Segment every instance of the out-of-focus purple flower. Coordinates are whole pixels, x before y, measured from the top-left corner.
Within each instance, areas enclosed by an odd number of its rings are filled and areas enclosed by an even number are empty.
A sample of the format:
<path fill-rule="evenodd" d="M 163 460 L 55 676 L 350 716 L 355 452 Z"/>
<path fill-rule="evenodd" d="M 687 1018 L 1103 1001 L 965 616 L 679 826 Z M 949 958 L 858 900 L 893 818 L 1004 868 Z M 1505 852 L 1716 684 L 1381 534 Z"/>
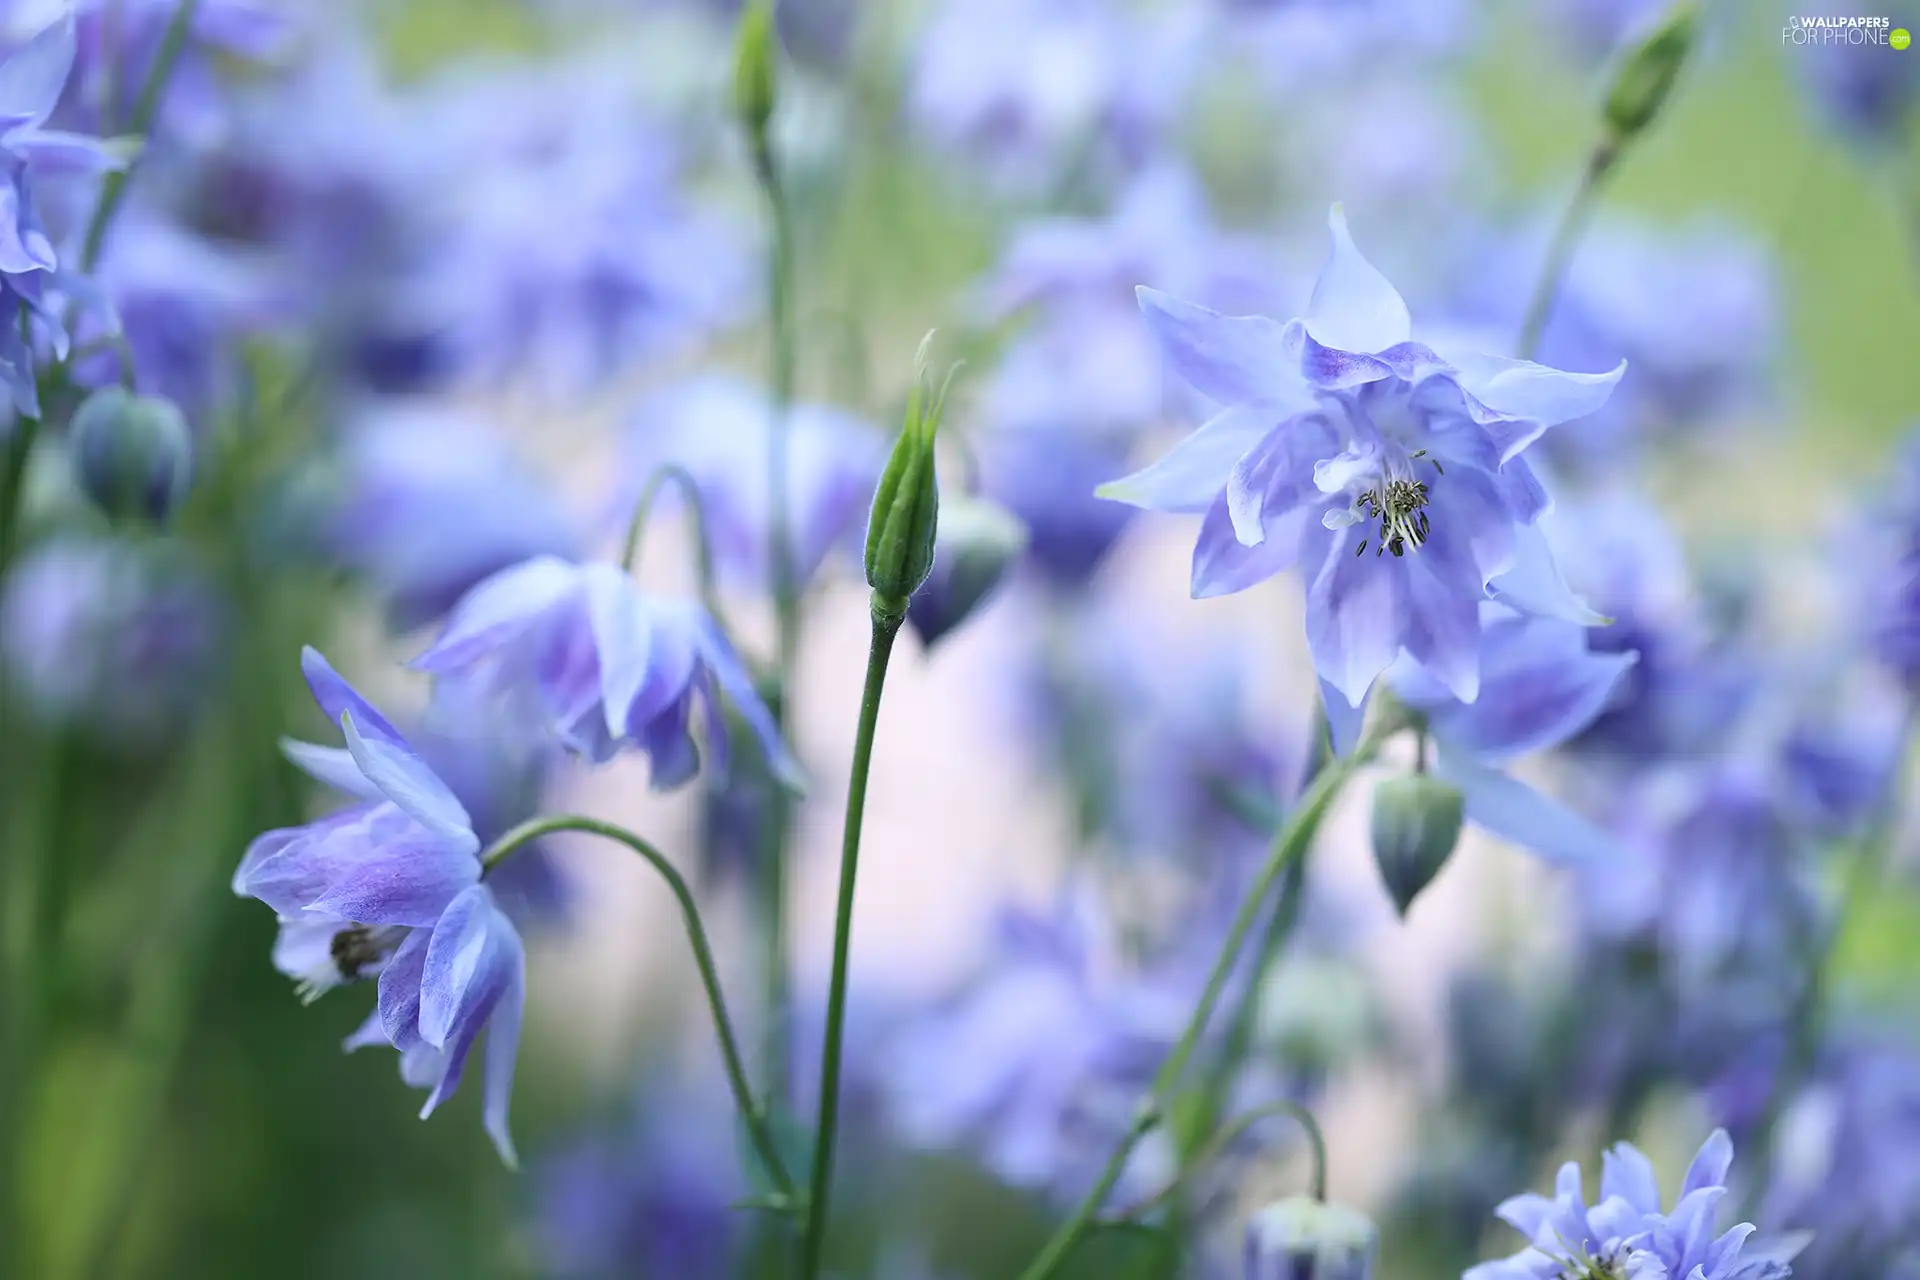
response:
<path fill-rule="evenodd" d="M 1814 1079 L 1792 1103 L 1778 1131 L 1774 1181 L 1763 1205 L 1781 1223 L 1813 1231 L 1813 1241 L 1795 1268 L 1806 1280 L 1836 1280 L 1893 1273 L 1900 1258 L 1920 1256 L 1920 1057 L 1906 1046 L 1849 1038 L 1833 1046 Z"/>
<path fill-rule="evenodd" d="M 735 1123 L 724 1098 L 713 1098 L 674 1082 L 643 1081 L 637 1117 L 628 1135 L 595 1134 L 536 1168 L 538 1224 L 543 1259 L 559 1277 L 600 1277 L 612 1275 L 670 1276 L 680 1280 L 724 1280 L 737 1274 L 735 1253 L 744 1219 L 732 1205 L 749 1193 L 740 1178 L 732 1131 Z"/>
<path fill-rule="evenodd" d="M 1027 529 L 1026 558 L 1049 583 L 1066 588 L 1086 583 L 1132 520 L 1134 511 L 1095 496 L 1095 487 L 1124 465 L 1125 452 L 1118 442 L 1069 430 L 1010 429 L 983 432 L 974 445 L 983 492 L 1006 508 Z"/>
<path fill-rule="evenodd" d="M 1599 61 L 1620 46 L 1625 36 L 1653 21 L 1668 8 L 1667 0 L 1555 0 L 1546 7 L 1547 14 L 1573 52 L 1590 61 Z"/>
<path fill-rule="evenodd" d="M 454 79 L 414 106 L 425 126 L 452 149 L 423 225 L 422 262 L 400 291 L 417 333 L 437 335 L 457 368 L 491 380 L 524 370 L 546 385 L 568 390 L 589 385 L 623 366 L 684 346 L 740 315 L 749 298 L 750 264 L 739 235 L 687 201 L 671 141 L 636 112 L 630 66 L 603 60 L 502 73 L 499 67 Z"/>
<path fill-rule="evenodd" d="M 339 495 L 324 538 L 333 557 L 371 582 L 396 629 L 408 629 L 442 617 L 469 588 L 489 575 L 538 555 L 573 556 L 579 551 L 580 536 L 558 501 L 500 439 L 481 424 L 449 411 L 385 405 L 361 415 L 343 441 Z"/>
<path fill-rule="evenodd" d="M 1340 84 L 1340 92 L 1294 96 L 1283 108 L 1293 125 L 1279 134 L 1280 156 L 1289 174 L 1312 194 L 1339 192 L 1357 206 L 1404 211 L 1410 225 L 1429 238 L 1445 230 L 1450 219 L 1467 213 L 1472 206 L 1459 198 L 1485 159 L 1472 114 L 1447 85 L 1425 77 L 1395 76 Z"/>
<path fill-rule="evenodd" d="M 1920 431 L 1914 431 L 1894 458 L 1889 489 L 1864 529 L 1847 529 L 1849 538 L 1860 537 L 1870 549 L 1862 582 L 1861 614 L 1866 620 L 1867 640 L 1875 656 L 1911 688 L 1920 688 Z"/>
<path fill-rule="evenodd" d="M 203 423 L 228 406 L 237 372 L 237 342 L 269 325 L 283 309 L 261 263 L 210 242 L 135 206 L 123 210 L 116 220 L 95 278 L 111 306 L 132 354 L 136 388 L 177 402 L 193 423 Z M 75 363 L 75 378 L 86 385 L 101 386 L 118 380 L 121 373 L 116 352 L 103 351 Z M 83 331 L 76 338 L 84 343 L 89 335 Z"/>
<path fill-rule="evenodd" d="M 569 749 L 600 763 L 627 745 L 650 759 L 653 786 L 664 791 L 687 782 L 701 766 L 690 723 L 696 699 L 703 710 L 710 770 L 725 773 L 727 745 L 721 697 L 745 719 L 778 774 L 797 783 L 798 769 L 754 688 L 752 676 L 714 619 L 696 601 L 645 595 L 620 566 L 606 563 L 575 564 L 541 556 L 486 578 L 458 601 L 439 639 L 413 665 L 438 674 L 475 676 L 506 701 L 529 700 L 548 731 Z"/>
<path fill-rule="evenodd" d="M 1474 8 L 1460 0 L 1218 0 L 1226 20 L 1222 32 L 1228 49 L 1252 56 L 1262 71 L 1262 82 L 1283 95 L 1300 93 L 1335 77 L 1346 82 L 1359 70 L 1429 61 L 1463 44 L 1473 26 Z"/>
<path fill-rule="evenodd" d="M 78 58 L 57 117 L 65 126 L 110 136 L 128 129 L 134 102 L 149 75 L 182 0 L 76 0 Z M 284 50 L 293 32 L 293 22 L 266 0 L 199 0 L 192 15 L 187 41 L 171 72 L 163 111 L 155 122 L 157 135 L 202 147 L 218 141 L 226 121 L 218 62 L 224 58 L 265 60 Z"/>
<path fill-rule="evenodd" d="M 481 845 L 466 809 L 390 723 L 309 647 L 301 661 L 317 704 L 345 731 L 346 749 L 293 741 L 282 744 L 290 759 L 316 779 L 358 802 L 312 824 L 265 833 L 250 845 L 232 880 L 235 894 L 260 900 L 276 910 L 282 928 L 273 953 L 276 967 L 298 980 L 308 1001 L 336 986 L 378 975 L 378 1008 L 345 1045 L 349 1049 L 387 1042 L 401 1052 L 401 1075 L 410 1086 L 430 1089 L 422 1119 L 454 1093 L 480 1032 L 491 1026 L 486 1053 L 485 1126 L 505 1163 L 516 1163 L 507 1118 L 524 1001 L 524 951 L 518 934 L 482 880 Z"/>
<path fill-rule="evenodd" d="M 194 713 L 221 667 L 226 617 L 225 604 L 197 567 L 159 545 L 65 536 L 34 546 L 13 565 L 0 592 L 0 662 L 24 705 L 51 722 L 89 727 L 107 739 L 146 742 L 172 735 Z"/>
<path fill-rule="evenodd" d="M 1771 251 L 1737 228 L 1705 223 L 1669 228 L 1611 217 L 1598 222 L 1584 238 L 1564 277 L 1536 351 L 1543 362 L 1576 370 L 1601 370 L 1624 358 L 1635 372 L 1580 432 L 1556 435 L 1551 448 L 1589 465 L 1618 464 L 1628 444 L 1696 428 L 1762 402 L 1779 323 Z M 1493 325 L 1505 341 L 1518 331 L 1522 311 L 1546 248 L 1545 226 L 1524 237 L 1501 234 L 1476 261 L 1460 293 L 1460 319 Z"/>
<path fill-rule="evenodd" d="M 1618 1276 L 1625 1280 L 1781 1280 L 1789 1275 L 1799 1241 L 1753 1239 L 1754 1227 L 1743 1222 L 1720 1234 L 1715 1225 L 1734 1151 L 1726 1132 L 1715 1131 L 1689 1166 L 1673 1211 L 1664 1213 L 1652 1164 L 1635 1146 L 1620 1142 L 1605 1154 L 1599 1202 L 1590 1208 L 1585 1202 L 1580 1166 L 1572 1161 L 1561 1168 L 1552 1199 L 1529 1192 L 1501 1204 L 1497 1215 L 1528 1239 L 1530 1247 L 1505 1260 L 1472 1267 L 1462 1280 L 1576 1280 L 1591 1276 Z"/>
<path fill-rule="evenodd" d="M 1193 592 L 1197 598 L 1239 590 L 1294 566 L 1309 578 L 1307 634 L 1320 677 L 1354 708 L 1403 649 L 1465 702 L 1479 693 L 1480 604 L 1492 594 L 1519 609 L 1589 622 L 1597 617 L 1564 587 L 1535 522 L 1551 503 L 1522 453 L 1551 426 L 1589 414 L 1604 404 L 1625 365 L 1605 374 L 1573 374 L 1533 363 L 1477 354 L 1443 355 L 1413 340 L 1405 301 L 1356 249 L 1337 205 L 1330 216 L 1333 246 L 1304 317 L 1283 324 L 1261 317 L 1231 317 L 1143 288 L 1141 306 L 1175 367 L 1199 390 L 1228 407 L 1156 465 L 1102 488 L 1103 495 L 1153 510 L 1205 513 L 1194 555 Z"/>
<path fill-rule="evenodd" d="M 932 570 L 927 579 L 909 600 L 908 620 L 925 645 L 930 647 L 967 620 L 995 589 L 1027 544 L 1027 532 L 1017 519 L 996 504 L 963 494 L 942 498 Z"/>
<path fill-rule="evenodd" d="M 990 1170 L 1013 1184 L 1078 1195 L 1131 1121 L 1138 1100 L 1185 1020 L 1189 993 L 1161 988 L 1138 976 L 1114 972 L 1085 898 L 1069 896 L 1057 919 L 1012 912 L 1003 918 L 994 965 L 952 1000 L 905 1027 L 881 1061 L 892 1114 L 907 1140 L 924 1147 L 973 1150 Z M 1133 1160 L 1117 1194 L 1122 1198 L 1148 1188 L 1169 1154 L 1150 1141 Z"/>
<path fill-rule="evenodd" d="M 672 463 L 686 468 L 700 487 L 715 554 L 723 568 L 758 581 L 766 581 L 770 512 L 768 480 L 771 409 L 765 394 L 747 382 L 714 376 L 693 379 L 653 395 L 637 411 L 626 443 L 630 493 L 636 495 L 654 469 Z M 787 419 L 788 507 L 794 576 L 802 584 L 811 579 L 831 550 L 862 528 L 887 452 L 887 442 L 869 424 L 828 406 L 795 405 Z M 662 512 L 680 499 L 674 494 L 661 497 Z M 618 509 L 623 525 L 631 505 L 630 499 Z"/>
<path fill-rule="evenodd" d="M 1860 31 L 1859 35 L 1878 35 L 1880 42 L 1848 40 L 1852 33 L 1843 28 L 1810 31 L 1811 40 L 1792 49 L 1795 71 L 1800 73 L 1820 115 L 1849 136 L 1864 142 L 1897 149 L 1906 135 L 1905 128 L 1920 97 L 1920 65 L 1885 41 L 1891 29 L 1920 27 L 1920 6 L 1896 2 L 1864 6 L 1837 6 L 1819 11 L 1825 17 L 1873 16 L 1889 21 L 1890 27 Z"/>
<path fill-rule="evenodd" d="M 1177 118 L 1198 64 L 1202 30 L 1196 11 L 1181 5 L 1154 17 L 1112 0 L 952 0 L 943 6 L 921 40 L 918 57 L 908 79 L 912 116 L 935 141 L 980 155 L 1012 182 L 1046 180 L 1067 168 L 1115 163 L 1130 169 L 1149 157 Z"/>
<path fill-rule="evenodd" d="M 995 323 L 1031 311 L 1030 322 L 1007 350 L 983 392 L 982 415 L 995 428 L 1041 428 L 1078 432 L 1130 433 L 1159 422 L 1169 413 L 1197 408 L 1194 392 L 1164 371 L 1151 334 L 1140 323 L 1135 288 L 1145 280 L 1184 298 L 1229 311 L 1257 310 L 1277 301 L 1269 282 L 1273 274 L 1267 246 L 1215 227 L 1198 178 L 1179 164 L 1162 161 L 1133 178 L 1109 215 L 1101 218 L 1054 217 L 1030 223 L 1017 230 L 1003 258 L 979 288 L 979 307 Z"/>

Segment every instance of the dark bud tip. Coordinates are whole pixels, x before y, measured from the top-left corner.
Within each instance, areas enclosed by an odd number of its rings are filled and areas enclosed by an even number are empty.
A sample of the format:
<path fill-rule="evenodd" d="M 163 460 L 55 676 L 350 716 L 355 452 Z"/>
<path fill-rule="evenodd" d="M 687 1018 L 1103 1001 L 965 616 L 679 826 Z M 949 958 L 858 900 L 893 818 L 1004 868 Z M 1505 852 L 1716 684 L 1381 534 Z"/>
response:
<path fill-rule="evenodd" d="M 193 438 L 182 413 L 172 402 L 159 397 L 139 396 L 115 385 L 92 393 L 80 406 L 71 421 L 69 447 L 78 485 L 103 512 L 117 520 L 139 520 L 159 524 L 168 519 L 188 492 L 192 472 Z"/>
<path fill-rule="evenodd" d="M 1431 883 L 1453 852 L 1463 823 L 1463 798 L 1458 790 L 1426 774 L 1416 774 L 1387 779 L 1374 790 L 1371 818 L 1371 837 L 1375 860 L 1383 880 L 1402 917 L 1416 897 Z"/>

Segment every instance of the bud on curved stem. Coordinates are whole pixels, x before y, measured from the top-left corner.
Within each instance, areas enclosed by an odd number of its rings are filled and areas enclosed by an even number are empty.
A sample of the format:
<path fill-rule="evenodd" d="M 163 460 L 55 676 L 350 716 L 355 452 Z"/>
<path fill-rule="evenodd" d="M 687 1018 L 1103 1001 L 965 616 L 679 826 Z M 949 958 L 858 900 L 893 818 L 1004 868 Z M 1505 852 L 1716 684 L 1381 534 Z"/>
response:
<path fill-rule="evenodd" d="M 1655 120 L 1674 87 L 1694 45 L 1699 23 L 1699 6 L 1691 0 L 1675 5 L 1666 16 L 1627 52 L 1617 67 L 1604 104 L 1603 119 L 1616 146 L 1635 138 Z"/>
<path fill-rule="evenodd" d="M 1272 1204 L 1255 1214 L 1248 1224 L 1245 1249 L 1246 1280 L 1371 1280 L 1378 1246 L 1378 1230 L 1368 1217 L 1354 1210 L 1308 1197 L 1295 1197 Z"/>
<path fill-rule="evenodd" d="M 776 100 L 776 55 L 778 43 L 773 0 L 751 0 L 742 11 L 736 28 L 733 103 L 735 113 L 748 138 L 758 164 L 770 153 L 768 134 Z"/>
<path fill-rule="evenodd" d="M 1400 914 L 1404 916 L 1415 898 L 1430 884 L 1455 849 L 1462 825 L 1464 805 L 1462 792 L 1432 776 L 1423 773 L 1387 779 L 1375 787 L 1371 816 L 1371 838 L 1376 864 Z"/>

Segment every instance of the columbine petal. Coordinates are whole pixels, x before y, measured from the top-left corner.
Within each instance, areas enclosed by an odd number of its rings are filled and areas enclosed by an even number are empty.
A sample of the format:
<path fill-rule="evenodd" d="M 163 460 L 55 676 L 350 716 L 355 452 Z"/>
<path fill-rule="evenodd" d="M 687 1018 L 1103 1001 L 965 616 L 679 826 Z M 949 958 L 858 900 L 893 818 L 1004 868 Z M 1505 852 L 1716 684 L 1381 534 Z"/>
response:
<path fill-rule="evenodd" d="M 1557 865 L 1601 864 L 1616 856 L 1617 843 L 1585 818 L 1521 782 L 1473 759 L 1470 754 L 1440 742 L 1436 753 L 1435 773 L 1462 790 L 1466 817 L 1491 832 L 1524 847 Z"/>
<path fill-rule="evenodd" d="M 1261 404 L 1240 404 L 1221 411 L 1156 462 L 1139 471 L 1098 487 L 1095 495 L 1144 509 L 1180 513 L 1204 512 L 1222 492 L 1236 463 L 1262 441 L 1285 416 L 1279 407 Z"/>
<path fill-rule="evenodd" d="M 700 626 L 700 644 L 704 660 L 720 690 L 757 739 L 774 773 L 792 792 L 803 793 L 806 785 L 805 773 L 785 742 L 779 728 L 755 687 L 751 674 L 716 621 L 703 613 Z"/>
<path fill-rule="evenodd" d="M 1352 538 L 1345 532 L 1332 536 L 1331 546 L 1308 593 L 1307 633 L 1318 674 L 1342 694 L 1351 706 L 1359 706 L 1375 678 L 1393 662 L 1400 650 L 1408 612 L 1407 590 L 1404 567 L 1398 558 L 1390 563 L 1353 554 L 1349 549 Z"/>
<path fill-rule="evenodd" d="M 413 929 L 401 943 L 382 971 L 378 982 L 376 1016 L 386 1039 L 403 1053 L 422 1042 L 420 1027 L 421 986 L 429 947 L 434 930 L 427 927 Z"/>
<path fill-rule="evenodd" d="M 1290 518 L 1270 523 L 1264 541 L 1252 548 L 1242 543 L 1235 533 L 1223 493 L 1203 520 L 1193 553 L 1190 589 L 1193 599 L 1204 599 L 1239 591 L 1297 565 L 1301 560 L 1302 541 L 1307 525 L 1307 509 L 1302 508 Z"/>
<path fill-rule="evenodd" d="M 1724 1185 L 1730 1170 L 1733 1157 L 1733 1148 L 1730 1137 L 1724 1129 L 1716 1129 L 1703 1144 L 1690 1165 L 1681 1188 L 1680 1197 L 1683 1201 L 1694 1192 L 1707 1187 Z"/>
<path fill-rule="evenodd" d="M 1267 317 L 1225 315 L 1141 285 L 1136 291 L 1144 317 L 1178 373 L 1194 388 L 1223 405 L 1263 402 L 1297 405 L 1304 399 L 1304 389 L 1290 370 L 1284 327 Z"/>
<path fill-rule="evenodd" d="M 75 57 L 77 44 L 75 19 L 70 11 L 40 32 L 0 64 L 0 116 L 37 124 L 44 121 L 52 112 L 64 88 Z"/>
<path fill-rule="evenodd" d="M 307 909 L 363 924 L 432 926 L 452 899 L 479 880 L 480 865 L 470 852 L 451 848 L 431 838 L 416 838 L 385 843 L 345 871 Z"/>
<path fill-rule="evenodd" d="M 1609 372 L 1593 374 L 1568 372 L 1528 361 L 1475 353 L 1451 356 L 1461 387 L 1481 403 L 1510 421 L 1487 424 L 1499 445 L 1503 464 L 1528 446 L 1549 427 L 1589 415 L 1604 406 L 1626 369 L 1625 360 Z"/>
<path fill-rule="evenodd" d="M 381 801 L 385 796 L 362 772 L 347 749 L 326 747 L 289 738 L 283 738 L 280 743 L 282 754 L 315 781 L 365 800 Z"/>
<path fill-rule="evenodd" d="M 650 630 L 631 580 L 615 565 L 598 563 L 587 566 L 582 573 L 589 623 L 598 659 L 601 701 L 608 731 L 616 737 L 623 732 L 629 710 L 647 678 Z"/>
<path fill-rule="evenodd" d="M 433 672 L 455 672 L 527 633 L 545 616 L 546 612 L 578 588 L 581 571 L 577 566 L 550 556 L 540 556 L 494 574 L 473 587 L 454 608 L 439 639 L 411 663 L 415 668 Z"/>
<path fill-rule="evenodd" d="M 495 1008 L 488 1029 L 488 1040 L 484 1062 L 485 1073 L 483 1107 L 484 1126 L 504 1164 L 510 1169 L 518 1169 L 518 1159 L 509 1126 L 509 1109 L 524 1011 L 525 985 L 523 974 L 516 970 Z"/>
<path fill-rule="evenodd" d="M 103 139 L 64 131 L 30 128 L 7 134 L 5 142 L 6 147 L 34 164 L 36 175 L 64 172 L 96 176 L 125 169 L 139 153 L 140 145 L 137 139 Z"/>
<path fill-rule="evenodd" d="M 1537 525 L 1519 525 L 1514 528 L 1513 566 L 1489 580 L 1488 589 L 1492 596 L 1523 612 L 1567 621 L 1583 626 L 1605 625 L 1612 620 L 1596 611 L 1568 586 L 1544 535 Z"/>
<path fill-rule="evenodd" d="M 418 756 L 395 741 L 363 736 L 351 712 L 341 718 L 350 753 L 363 774 L 395 805 L 426 828 L 454 851 L 470 855 L 480 848 L 467 811 L 447 787 Z"/>
<path fill-rule="evenodd" d="M 444 1070 L 422 1108 L 422 1117 L 429 1115 L 457 1089 L 469 1051 L 490 1017 L 508 997 L 517 997 L 524 987 L 524 951 L 516 930 L 500 911 L 485 886 L 479 884 L 455 900 L 433 934 L 422 982 L 421 1031 L 425 1043 L 444 1052 Z"/>
<path fill-rule="evenodd" d="M 1603 1198 L 1619 1197 L 1640 1213 L 1657 1213 L 1661 1208 L 1657 1180 L 1650 1160 L 1632 1144 L 1623 1142 L 1604 1152 L 1601 1191 Z"/>
<path fill-rule="evenodd" d="M 1315 285 L 1305 317 L 1307 330 L 1317 342 L 1346 352 L 1376 353 L 1411 339 L 1411 320 L 1404 300 L 1382 274 L 1368 262 L 1353 243 L 1342 206 L 1336 203 L 1329 210 L 1330 254 Z"/>
<path fill-rule="evenodd" d="M 1404 644 L 1409 654 L 1464 704 L 1472 705 L 1479 696 L 1482 684 L 1480 641 L 1479 572 L 1465 544 L 1442 524 L 1429 541 L 1404 558 L 1406 590 L 1406 622 Z"/>
<path fill-rule="evenodd" d="M 1589 653 L 1583 629 L 1551 619 L 1505 619 L 1487 626 L 1482 649 L 1482 695 L 1473 705 L 1443 704 L 1429 710 L 1434 734 L 1490 763 L 1558 745 L 1588 725 L 1606 706 L 1624 673 L 1638 661 L 1636 653 Z"/>
<path fill-rule="evenodd" d="M 405 748 L 405 740 L 398 730 L 333 668 L 325 657 L 311 646 L 305 646 L 301 656 L 302 670 L 316 702 L 331 721 L 338 724 L 344 714 L 351 713 L 360 733 Z"/>

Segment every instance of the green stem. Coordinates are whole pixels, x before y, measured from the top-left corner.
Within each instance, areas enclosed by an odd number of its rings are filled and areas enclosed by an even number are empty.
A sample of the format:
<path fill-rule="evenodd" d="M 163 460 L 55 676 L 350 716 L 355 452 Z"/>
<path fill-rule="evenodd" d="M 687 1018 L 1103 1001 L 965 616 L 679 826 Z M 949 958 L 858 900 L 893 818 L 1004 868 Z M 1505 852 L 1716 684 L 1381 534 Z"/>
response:
<path fill-rule="evenodd" d="M 1314 1200 L 1324 1202 L 1326 1198 L 1328 1157 L 1324 1134 L 1310 1109 L 1296 1102 L 1280 1100 L 1252 1109 L 1216 1132 L 1211 1138 L 1160 1191 L 1117 1212 L 1113 1220 L 1121 1222 L 1138 1221 L 1171 1199 L 1183 1183 L 1218 1159 L 1242 1136 L 1260 1121 L 1279 1115 L 1291 1116 L 1301 1125 L 1308 1139 L 1311 1157 L 1309 1193 Z"/>
<path fill-rule="evenodd" d="M 181 0 L 165 31 L 153 66 L 138 95 L 128 126 L 128 132 L 139 137 L 144 145 L 156 119 L 165 90 L 185 45 L 199 0 Z M 113 220 L 124 199 L 137 160 L 130 160 L 124 168 L 105 177 L 100 196 L 85 231 L 80 265 L 83 272 L 90 273 L 95 270 Z"/>
<path fill-rule="evenodd" d="M 1276 881 L 1295 862 L 1303 857 L 1332 803 L 1359 769 L 1371 760 L 1385 741 L 1405 725 L 1398 707 L 1382 705 L 1351 755 L 1333 760 L 1319 772 L 1276 836 L 1267 860 L 1234 917 L 1192 1016 L 1155 1076 L 1149 1102 L 1140 1109 L 1142 1118 L 1152 1117 L 1150 1124 L 1137 1121 L 1113 1152 L 1095 1190 L 1054 1234 L 1038 1258 L 1021 1275 L 1020 1280 L 1044 1280 L 1053 1275 L 1093 1224 L 1099 1206 L 1137 1146 L 1163 1114 L 1158 1100 L 1170 1097 L 1193 1056 L 1218 1003 L 1247 936 Z"/>
<path fill-rule="evenodd" d="M 490 870 L 526 843 L 556 832 L 580 832 L 597 835 L 624 845 L 647 861 L 667 883 L 681 910 L 701 982 L 707 995 L 728 1080 L 749 1135 L 780 1196 L 791 1202 L 795 1186 L 781 1159 L 766 1118 L 755 1103 L 741 1057 L 708 938 L 696 902 L 683 876 L 659 850 L 636 834 L 620 826 L 581 815 L 540 817 L 521 824 L 500 837 L 481 855 L 482 867 Z"/>
<path fill-rule="evenodd" d="M 648 478 L 635 504 L 624 540 L 621 564 L 630 573 L 637 567 L 642 548 L 645 530 L 660 493 L 669 482 L 677 485 L 687 506 L 689 530 L 693 538 L 697 579 L 701 599 L 717 623 L 722 621 L 717 589 L 717 576 L 703 497 L 697 480 L 687 468 L 678 464 L 666 464 L 655 469 Z"/>
<path fill-rule="evenodd" d="M 873 613 L 870 646 L 845 811 L 834 943 L 820 1078 L 820 1091 L 806 1228 L 801 1252 L 803 1280 L 816 1280 L 820 1273 L 829 1221 L 830 1196 L 837 1122 L 852 920 L 864 807 L 879 712 L 889 660 L 903 615 L 877 609 Z"/>
<path fill-rule="evenodd" d="M 1909 754 L 1920 726 L 1920 697 L 1909 701 L 1893 765 L 1876 810 L 1848 860 L 1836 914 L 1812 956 L 1805 988 L 1789 1022 L 1787 1048 L 1758 1123 L 1750 1172 L 1750 1199 L 1763 1195 L 1772 1172 L 1775 1132 L 1789 1103 L 1813 1071 L 1827 1026 L 1827 1007 L 1831 991 L 1833 963 L 1849 922 L 1881 882 L 1897 830 Z"/>
<path fill-rule="evenodd" d="M 796 391 L 797 351 L 796 347 L 793 220 L 790 202 L 769 140 L 763 129 L 751 139 L 756 176 L 768 207 L 773 240 L 767 264 L 771 353 L 768 440 L 768 571 L 775 609 L 775 660 L 767 700 L 776 727 L 785 735 L 789 725 L 790 693 L 799 642 L 800 592 L 793 561 L 789 485 L 790 418 Z M 785 790 L 778 788 L 770 795 L 764 855 L 758 881 L 758 910 L 765 954 L 765 1049 L 769 1100 L 781 1099 L 789 1086 L 791 1049 L 788 1011 L 791 1002 L 787 918 L 787 862 L 794 803 Z"/>
<path fill-rule="evenodd" d="M 1596 206 L 1604 182 L 1620 153 L 1618 144 L 1611 139 L 1603 139 L 1592 150 L 1578 186 L 1555 231 L 1521 327 L 1516 349 L 1519 359 L 1531 359 L 1548 318 L 1562 279 Z"/>

